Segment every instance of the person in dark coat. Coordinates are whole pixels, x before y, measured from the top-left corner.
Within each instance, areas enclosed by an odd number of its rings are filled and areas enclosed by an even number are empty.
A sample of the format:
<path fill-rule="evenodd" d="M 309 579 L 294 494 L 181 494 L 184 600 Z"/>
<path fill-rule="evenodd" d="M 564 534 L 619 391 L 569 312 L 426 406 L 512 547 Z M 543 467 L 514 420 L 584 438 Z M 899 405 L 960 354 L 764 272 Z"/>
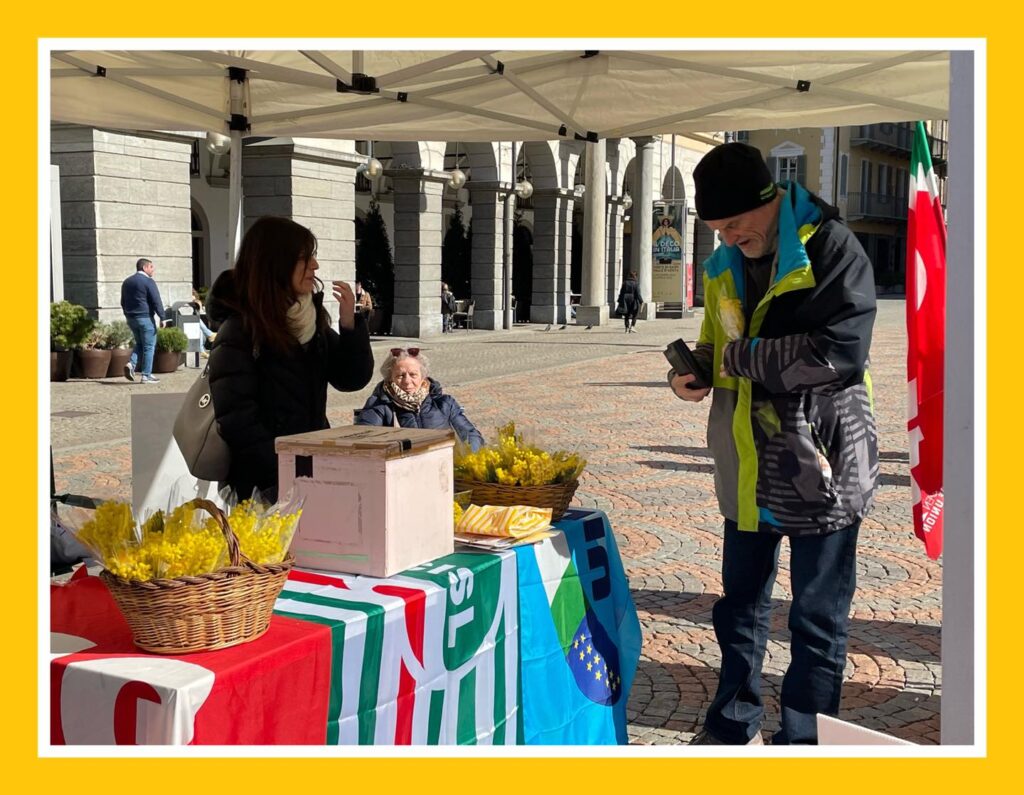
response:
<path fill-rule="evenodd" d="M 362 425 L 441 429 L 451 427 L 463 442 L 468 443 L 474 452 L 484 445 L 484 438 L 466 415 L 455 398 L 443 393 L 440 383 L 429 377 L 429 363 L 418 347 L 403 349 L 394 347 L 380 369 L 383 378 L 358 414 L 354 424 Z"/>
<path fill-rule="evenodd" d="M 146 258 L 139 258 L 136 264 L 136 273 L 124 280 L 121 289 L 121 306 L 127 322 L 134 336 L 135 344 L 128 363 L 124 367 L 124 377 L 133 382 L 137 371 L 143 384 L 160 382 L 152 373 L 158 326 L 166 319 L 167 314 L 153 275 L 155 268 L 153 262 Z"/>
<path fill-rule="evenodd" d="M 277 498 L 278 470 L 274 441 L 277 437 L 329 428 L 326 412 L 328 383 L 339 391 L 357 391 L 369 383 L 373 372 L 373 359 L 365 319 L 356 315 L 354 290 L 345 282 L 333 281 L 333 296 L 338 303 L 339 327 L 336 331 L 323 304 L 323 283 L 317 278 L 316 239 L 310 230 L 286 218 L 262 217 L 245 233 L 234 269 L 221 274 L 211 289 L 207 306 L 209 318 L 219 325 L 210 358 L 209 378 L 219 430 L 232 454 L 227 483 L 240 498 L 248 498 L 256 488 L 270 501 Z"/>
<path fill-rule="evenodd" d="M 617 311 L 624 319 L 626 333 L 635 333 L 636 318 L 644 302 L 639 289 L 636 271 L 631 271 L 623 282 L 617 301 Z"/>

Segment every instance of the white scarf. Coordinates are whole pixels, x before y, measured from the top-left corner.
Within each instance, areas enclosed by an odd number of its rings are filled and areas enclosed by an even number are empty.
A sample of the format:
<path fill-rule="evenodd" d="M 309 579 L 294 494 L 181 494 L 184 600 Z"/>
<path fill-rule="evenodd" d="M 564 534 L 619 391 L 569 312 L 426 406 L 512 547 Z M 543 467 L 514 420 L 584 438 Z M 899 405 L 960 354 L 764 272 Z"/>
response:
<path fill-rule="evenodd" d="M 302 346 L 308 343 L 314 335 L 316 330 L 317 313 L 313 300 L 312 293 L 300 295 L 297 302 L 291 305 L 287 312 L 287 318 L 290 330 Z"/>

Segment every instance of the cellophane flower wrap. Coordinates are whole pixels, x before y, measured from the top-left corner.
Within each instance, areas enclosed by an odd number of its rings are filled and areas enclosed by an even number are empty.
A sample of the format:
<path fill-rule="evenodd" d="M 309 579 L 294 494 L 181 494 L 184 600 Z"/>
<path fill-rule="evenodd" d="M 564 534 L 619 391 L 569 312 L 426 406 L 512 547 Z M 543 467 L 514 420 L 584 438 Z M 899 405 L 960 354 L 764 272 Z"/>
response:
<path fill-rule="evenodd" d="M 743 337 L 746 323 L 742 303 L 739 298 L 721 298 L 718 305 L 719 317 L 723 331 L 727 340 L 733 341 Z"/>
<path fill-rule="evenodd" d="M 228 551 L 219 523 L 205 511 L 186 504 L 180 505 L 168 512 L 157 510 L 141 523 L 137 521 L 130 505 L 126 502 L 110 501 L 99 505 L 91 519 L 83 523 L 76 531 L 77 539 L 91 550 L 100 563 L 113 574 L 128 580 L 146 581 L 153 579 L 201 575 L 221 568 L 228 564 Z"/>
<path fill-rule="evenodd" d="M 256 494 L 251 498 L 237 503 L 231 510 L 228 516 L 229 525 L 238 539 L 241 552 L 253 562 L 259 564 L 281 563 L 287 554 L 301 514 L 302 501 L 289 492 L 284 499 L 273 505 L 266 504 Z"/>
<path fill-rule="evenodd" d="M 498 440 L 496 444 L 483 447 L 474 453 L 466 445 L 459 445 L 455 451 L 454 474 L 456 479 L 496 483 L 515 486 L 547 485 L 572 482 L 579 477 L 586 465 L 586 460 L 573 451 L 548 451 L 526 441 L 522 433 L 517 432 L 515 422 L 510 422 L 498 429 Z"/>
<path fill-rule="evenodd" d="M 207 574 L 230 565 L 227 546 L 219 521 L 202 509 L 184 502 L 167 511 L 157 510 L 140 523 L 127 501 L 109 501 L 100 504 L 89 518 L 79 515 L 75 536 L 110 573 L 128 580 L 143 581 Z M 238 503 L 232 496 L 221 494 L 229 524 L 238 539 L 241 553 L 257 564 L 280 563 L 286 556 L 301 513 L 301 502 L 290 498 L 271 506 L 262 502 L 257 494 Z"/>

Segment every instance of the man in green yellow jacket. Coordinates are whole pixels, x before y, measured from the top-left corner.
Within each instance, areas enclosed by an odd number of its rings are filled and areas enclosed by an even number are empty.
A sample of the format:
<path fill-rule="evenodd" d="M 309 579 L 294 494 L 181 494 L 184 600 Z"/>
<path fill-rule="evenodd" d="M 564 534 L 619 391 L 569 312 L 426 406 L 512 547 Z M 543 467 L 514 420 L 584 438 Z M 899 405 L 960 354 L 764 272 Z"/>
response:
<path fill-rule="evenodd" d="M 713 389 L 690 389 L 694 374 L 669 372 L 670 385 L 679 398 L 697 403 L 713 391 L 707 440 L 714 459 L 716 492 L 725 521 L 722 570 L 723 596 L 714 604 L 713 623 L 723 657 L 718 690 L 695 744 L 759 744 L 764 711 L 760 691 L 760 674 L 769 628 L 770 601 L 782 536 L 790 537 L 792 601 L 790 609 L 791 661 L 781 688 L 781 729 L 771 740 L 776 744 L 817 743 L 816 713 L 835 715 L 839 708 L 851 600 L 855 589 L 856 544 L 860 522 L 870 509 L 879 467 L 868 363 L 875 308 L 873 271 L 867 256 L 836 210 L 795 182 L 776 184 L 757 148 L 730 142 L 711 150 L 694 169 L 697 214 L 722 242 L 704 266 L 705 313 L 695 355 Z"/>

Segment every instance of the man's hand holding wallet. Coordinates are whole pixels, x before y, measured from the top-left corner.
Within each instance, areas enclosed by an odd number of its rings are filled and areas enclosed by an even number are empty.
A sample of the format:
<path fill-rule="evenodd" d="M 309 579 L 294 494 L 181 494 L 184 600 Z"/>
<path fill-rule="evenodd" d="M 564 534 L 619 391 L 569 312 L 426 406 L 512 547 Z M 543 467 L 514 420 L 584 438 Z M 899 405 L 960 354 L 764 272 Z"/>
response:
<path fill-rule="evenodd" d="M 676 395 L 682 399 L 697 402 L 703 399 L 710 391 L 712 381 L 710 373 L 703 367 L 683 340 L 678 339 L 668 344 L 664 352 L 666 358 L 672 367 L 670 375 L 670 384 Z"/>

